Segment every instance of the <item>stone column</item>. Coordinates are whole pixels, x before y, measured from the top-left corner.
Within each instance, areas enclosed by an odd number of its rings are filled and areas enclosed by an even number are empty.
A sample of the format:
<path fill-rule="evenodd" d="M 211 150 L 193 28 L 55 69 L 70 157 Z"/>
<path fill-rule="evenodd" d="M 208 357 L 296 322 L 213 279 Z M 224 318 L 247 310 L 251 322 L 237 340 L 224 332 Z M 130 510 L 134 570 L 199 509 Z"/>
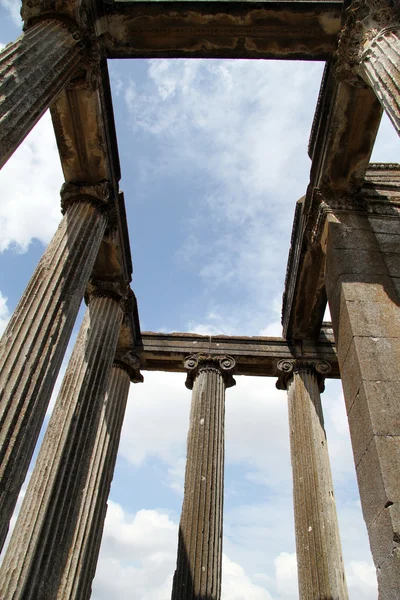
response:
<path fill-rule="evenodd" d="M 353 85 L 359 86 L 365 84 L 371 87 L 400 135 L 400 8 L 387 0 L 355 0 L 346 11 L 347 19 L 339 40 L 337 56 L 336 72 L 339 78 L 347 81 Z"/>
<path fill-rule="evenodd" d="M 46 110 L 82 65 L 84 46 L 81 35 L 77 27 L 60 20 L 47 18 L 31 27 L 15 42 L 7 45 L 0 54 L 0 168 L 2 167 Z"/>
<path fill-rule="evenodd" d="M 76 317 L 107 223 L 107 208 L 111 203 L 109 184 L 81 186 L 65 186 L 62 193 L 65 213 L 63 220 L 38 265 L 20 301 L 0 342 L 0 516 L 0 547 L 4 543 L 10 519 L 26 474 Z"/>
<path fill-rule="evenodd" d="M 339 532 L 331 471 L 320 396 L 320 392 L 324 389 L 324 376 L 330 369 L 329 364 L 324 362 L 296 360 L 283 360 L 278 362 L 278 369 L 282 374 L 277 384 L 278 389 L 287 389 L 288 394 L 290 440 L 293 482 L 293 491 L 299 594 L 299 600 L 327 599 L 334 600 L 348 600 L 348 595 Z"/>
<path fill-rule="evenodd" d="M 91 298 L 37 460 L 0 573 L 0 597 L 16 600 L 55 600 L 59 598 L 84 598 L 79 595 L 80 578 L 84 578 L 79 568 L 91 567 L 85 562 L 89 558 L 85 553 L 96 532 L 90 531 L 98 515 L 97 507 L 105 503 L 115 458 L 112 454 L 117 441 L 130 379 L 124 372 L 114 374 L 106 401 L 105 394 L 110 375 L 123 314 L 120 298 L 103 291 Z"/>
<path fill-rule="evenodd" d="M 177 564 L 173 582 L 172 600 L 220 600 L 221 594 L 222 530 L 223 505 L 225 389 L 235 384 L 231 373 L 235 365 L 234 359 L 228 356 L 212 356 L 192 355 L 185 360 L 185 367 L 188 372 L 186 386 L 193 390 L 187 446 L 187 457 L 185 479 L 185 489 L 179 533 Z"/>
<path fill-rule="evenodd" d="M 379 196 L 375 212 L 373 200 L 367 202 L 368 210 L 334 210 L 327 216 L 326 237 L 326 287 L 335 337 L 363 512 L 368 531 L 372 553 L 377 570 L 380 600 L 392 600 L 398 597 L 400 586 L 400 405 L 399 401 L 400 387 L 400 228 L 399 205 L 391 195 L 396 193 L 392 190 L 389 197 Z"/>

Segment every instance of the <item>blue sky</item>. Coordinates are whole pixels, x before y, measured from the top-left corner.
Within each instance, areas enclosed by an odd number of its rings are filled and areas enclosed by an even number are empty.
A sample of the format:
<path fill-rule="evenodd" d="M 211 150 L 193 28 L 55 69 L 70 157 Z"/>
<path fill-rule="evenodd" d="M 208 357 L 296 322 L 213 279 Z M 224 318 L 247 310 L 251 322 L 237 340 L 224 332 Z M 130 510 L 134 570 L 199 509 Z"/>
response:
<path fill-rule="evenodd" d="M 280 335 L 280 308 L 295 201 L 306 192 L 310 165 L 307 146 L 323 64 L 257 61 L 158 61 L 114 61 L 109 63 L 122 174 L 121 187 L 125 195 L 134 271 L 132 286 L 138 298 L 142 330 L 257 335 Z M 169 600 L 176 556 L 177 528 L 181 506 L 190 397 L 180 374 L 145 373 L 145 382 L 131 389 L 93 594 L 93 600 Z M 237 377 L 237 386 L 227 391 L 226 414 L 226 456 L 223 585 L 223 600 L 297 600 L 286 396 L 275 389 L 274 380 Z M 45 115 L 0 173 L 0 324 L 3 329 L 60 218 L 59 198 L 62 176 L 49 115 Z M 376 600 L 375 576 L 360 508 L 342 396 L 338 382 L 329 382 L 323 400 L 350 595 L 355 600 Z M 19 36 L 18 2 L 0 0 L 0 43 L 5 44 Z M 384 119 L 373 159 L 396 162 L 398 141 L 389 123 Z"/>

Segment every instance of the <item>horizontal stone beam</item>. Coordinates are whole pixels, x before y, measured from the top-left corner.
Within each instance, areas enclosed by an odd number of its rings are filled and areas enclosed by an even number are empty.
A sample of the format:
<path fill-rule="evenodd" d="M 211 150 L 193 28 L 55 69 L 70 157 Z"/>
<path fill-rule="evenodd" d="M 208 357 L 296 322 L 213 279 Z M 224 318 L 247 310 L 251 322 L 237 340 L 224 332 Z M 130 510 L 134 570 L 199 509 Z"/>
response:
<path fill-rule="evenodd" d="M 235 359 L 236 363 L 235 375 L 271 377 L 277 376 L 277 361 L 285 359 L 300 358 L 314 360 L 321 360 L 329 362 L 332 368 L 328 376 L 332 378 L 340 378 L 332 331 L 329 327 L 325 327 L 318 340 L 314 342 L 305 340 L 292 344 L 281 338 L 265 337 L 249 337 L 207 336 L 188 333 L 172 333 L 168 334 L 148 332 L 142 332 L 140 342 L 134 348 L 134 353 L 140 356 L 141 370 L 176 372 L 184 372 L 184 358 L 193 353 L 230 355 Z"/>
<path fill-rule="evenodd" d="M 106 14 L 97 21 L 97 30 L 101 35 L 106 54 L 110 58 L 261 58 L 278 59 L 327 60 L 335 50 L 341 23 L 342 2 L 316 1 L 312 2 L 292 1 L 245 2 L 203 1 L 183 1 L 114 2 L 107 5 Z"/>
<path fill-rule="evenodd" d="M 283 336 L 290 339 L 318 338 L 326 306 L 326 297 L 324 285 L 324 254 L 318 240 L 321 232 L 316 231 L 316 213 L 319 201 L 317 196 L 323 197 L 325 192 L 341 194 L 354 194 L 359 192 L 363 184 L 382 114 L 382 109 L 372 90 L 366 87 L 354 87 L 344 82 L 336 83 L 328 65 L 325 71 L 310 140 L 309 152 L 312 162 L 310 182 L 306 196 L 297 205 L 288 262 L 282 313 Z"/>

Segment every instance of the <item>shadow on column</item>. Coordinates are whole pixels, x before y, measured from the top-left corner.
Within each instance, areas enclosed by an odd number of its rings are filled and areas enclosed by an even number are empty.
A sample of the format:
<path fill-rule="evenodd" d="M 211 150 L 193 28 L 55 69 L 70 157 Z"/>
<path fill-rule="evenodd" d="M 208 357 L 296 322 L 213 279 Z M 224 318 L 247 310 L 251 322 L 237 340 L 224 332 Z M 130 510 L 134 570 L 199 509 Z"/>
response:
<path fill-rule="evenodd" d="M 207 590 L 204 592 L 199 591 L 201 584 L 201 566 L 198 567 L 199 571 L 196 582 L 193 578 L 193 565 L 191 566 L 185 542 L 183 536 L 182 531 L 180 526 L 179 530 L 177 566 L 174 574 L 171 600 L 220 600 L 220 586 L 214 582 L 206 582 L 204 586 Z M 209 577 L 217 577 L 217 580 L 221 581 L 221 574 L 213 573 Z"/>

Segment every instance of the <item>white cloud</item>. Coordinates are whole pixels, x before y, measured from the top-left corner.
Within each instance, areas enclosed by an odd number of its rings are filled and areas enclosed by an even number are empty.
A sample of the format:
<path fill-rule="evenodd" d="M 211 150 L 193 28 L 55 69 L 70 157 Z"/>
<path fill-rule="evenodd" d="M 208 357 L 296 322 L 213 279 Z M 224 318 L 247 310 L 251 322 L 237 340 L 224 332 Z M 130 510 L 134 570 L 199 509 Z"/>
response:
<path fill-rule="evenodd" d="M 193 211 L 187 226 L 187 239 L 175 256 L 182 266 L 198 273 L 204 284 L 204 304 L 206 313 L 223 314 L 223 329 L 231 333 L 258 334 L 271 322 L 276 320 L 275 299 L 282 293 L 294 203 L 305 191 L 308 181 L 309 164 L 307 145 L 322 67 L 315 63 L 291 63 L 268 61 L 151 61 L 146 85 L 131 83 L 126 90 L 125 97 L 134 130 L 156 140 L 159 153 L 156 160 L 143 165 L 143 170 L 150 169 L 153 178 L 190 178 L 193 196 L 190 200 Z M 202 319 L 201 324 L 213 332 L 220 324 Z"/>
<path fill-rule="evenodd" d="M 26 252 L 30 243 L 35 237 L 46 245 L 53 235 L 61 218 L 59 193 L 63 180 L 53 129 L 49 113 L 46 113 L 2 169 L 0 173 L 0 187 L 2 200 L 0 208 L 0 252 L 4 251 L 11 247 L 20 252 Z"/>
<path fill-rule="evenodd" d="M 1 7 L 8 12 L 14 23 L 17 27 L 22 28 L 22 22 L 20 14 L 21 4 L 20 0 L 0 0 L 0 7 Z"/>
<path fill-rule="evenodd" d="M 281 552 L 275 559 L 274 562 L 276 575 L 277 589 L 281 596 L 282 600 L 297 600 L 298 596 L 297 573 L 297 560 L 296 553 Z"/>
<path fill-rule="evenodd" d="M 10 316 L 9 310 L 7 304 L 7 298 L 3 296 L 1 292 L 0 293 L 0 334 L 1 336 L 6 327 Z"/>
<path fill-rule="evenodd" d="M 170 600 L 172 580 L 176 562 L 178 527 L 167 514 L 154 510 L 142 510 L 133 515 L 129 515 L 116 503 L 110 501 L 106 520 L 99 562 L 93 589 L 93 600 L 105 600 L 112 597 L 122 600 Z M 222 576 L 223 600 L 273 600 L 265 589 L 251 581 L 241 566 L 232 561 L 224 554 Z"/>

